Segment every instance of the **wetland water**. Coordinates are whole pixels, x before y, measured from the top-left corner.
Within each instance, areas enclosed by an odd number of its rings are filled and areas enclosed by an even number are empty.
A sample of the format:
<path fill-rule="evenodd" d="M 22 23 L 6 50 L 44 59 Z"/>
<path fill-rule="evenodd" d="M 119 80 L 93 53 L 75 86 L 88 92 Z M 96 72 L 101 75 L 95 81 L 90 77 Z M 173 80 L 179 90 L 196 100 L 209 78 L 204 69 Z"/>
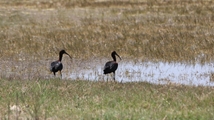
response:
<path fill-rule="evenodd" d="M 192 85 L 199 86 L 197 85 L 210 86 L 214 86 L 214 81 L 212 77 L 212 73 L 214 72 L 214 67 L 212 63 L 209 63 L 202 65 L 198 63 L 194 64 L 175 63 L 155 62 L 130 62 L 122 60 L 118 62 L 119 66 L 116 72 L 116 81 L 121 82 L 136 82 L 145 81 L 150 83 L 161 84 L 177 84 Z M 112 75 L 103 75 L 103 70 L 104 64 L 102 65 L 98 64 L 99 63 L 105 63 L 105 61 L 100 61 L 97 63 L 96 62 L 92 64 L 90 63 L 81 63 L 88 67 L 85 67 L 80 69 L 72 72 L 67 76 L 65 77 L 73 79 L 92 80 L 100 81 L 102 80 L 107 81 L 112 81 Z"/>
<path fill-rule="evenodd" d="M 214 63 L 207 63 L 202 65 L 199 63 L 194 64 L 182 63 L 153 62 L 132 62 L 131 60 L 127 60 L 123 59 L 124 60 L 118 61 L 119 66 L 116 72 L 116 81 L 121 82 L 147 82 L 157 84 L 177 84 L 192 85 L 199 86 L 197 85 L 210 86 L 214 86 Z M 2 69 L 0 76 L 4 78 L 15 79 L 25 79 L 29 80 L 42 79 L 49 79 L 54 77 L 49 70 L 49 66 L 53 59 L 46 59 L 48 60 L 22 61 L 24 60 L 17 61 L 13 61 L 8 60 L 2 61 L 0 66 Z M 104 65 L 109 59 L 104 59 L 74 60 L 70 61 L 69 57 L 65 57 L 62 62 L 63 62 L 64 67 L 62 72 L 63 76 L 63 80 L 70 80 L 68 79 L 74 80 L 79 79 L 79 80 L 102 81 L 113 81 L 111 75 L 104 75 L 103 72 Z M 59 77 L 59 73 L 57 73 L 57 77 Z"/>

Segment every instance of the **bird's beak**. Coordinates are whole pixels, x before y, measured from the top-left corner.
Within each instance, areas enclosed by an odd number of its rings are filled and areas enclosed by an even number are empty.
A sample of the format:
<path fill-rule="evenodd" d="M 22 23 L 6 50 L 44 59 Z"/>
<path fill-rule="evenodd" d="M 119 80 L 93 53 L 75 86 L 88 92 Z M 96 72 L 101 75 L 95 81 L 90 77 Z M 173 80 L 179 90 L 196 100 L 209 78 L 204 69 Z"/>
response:
<path fill-rule="evenodd" d="M 116 54 L 120 59 L 121 60 L 122 60 L 120 56 L 117 54 Z"/>
<path fill-rule="evenodd" d="M 72 58 L 68 53 L 64 53 L 67 54 L 70 58 L 71 60 Z"/>

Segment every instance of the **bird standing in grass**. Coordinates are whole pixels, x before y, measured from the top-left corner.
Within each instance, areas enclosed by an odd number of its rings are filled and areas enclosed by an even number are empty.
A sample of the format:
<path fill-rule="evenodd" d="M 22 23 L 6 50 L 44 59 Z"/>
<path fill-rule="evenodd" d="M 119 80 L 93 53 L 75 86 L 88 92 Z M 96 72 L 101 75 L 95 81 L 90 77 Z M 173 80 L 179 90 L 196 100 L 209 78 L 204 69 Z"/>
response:
<path fill-rule="evenodd" d="M 116 54 L 120 59 L 121 61 L 121 58 L 114 50 L 111 54 L 111 55 L 113 59 L 113 61 L 109 61 L 105 64 L 104 68 L 103 72 L 104 70 L 104 74 L 108 74 L 113 72 L 113 73 L 114 77 L 113 75 L 114 82 L 115 80 L 115 71 L 116 71 L 118 67 L 118 63 L 116 61 Z"/>
<path fill-rule="evenodd" d="M 61 50 L 59 53 L 59 60 L 52 62 L 50 66 L 50 71 L 53 72 L 54 76 L 57 74 L 55 73 L 59 71 L 61 76 L 62 79 L 62 73 L 61 72 L 63 68 L 63 65 L 61 61 L 63 56 L 63 54 L 67 54 L 70 58 L 72 57 L 67 53 L 66 52 L 65 50 Z"/>

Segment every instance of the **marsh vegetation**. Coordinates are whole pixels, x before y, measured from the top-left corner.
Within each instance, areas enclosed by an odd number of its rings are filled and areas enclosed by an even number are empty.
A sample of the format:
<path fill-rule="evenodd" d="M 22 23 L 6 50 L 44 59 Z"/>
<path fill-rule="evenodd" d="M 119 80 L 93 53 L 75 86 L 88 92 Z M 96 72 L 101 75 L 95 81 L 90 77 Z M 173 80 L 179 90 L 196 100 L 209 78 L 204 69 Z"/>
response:
<path fill-rule="evenodd" d="M 85 118 L 94 119 L 98 118 L 105 119 L 206 119 L 214 119 L 213 99 L 213 87 L 205 86 L 186 86 L 178 84 L 174 84 L 156 85 L 145 82 L 137 83 L 105 83 L 100 76 L 100 72 L 94 74 L 99 76 L 97 82 L 89 81 L 81 81 L 81 79 L 74 81 L 67 80 L 63 81 L 52 78 L 49 69 L 50 62 L 58 59 L 58 53 L 61 49 L 65 49 L 74 59 L 71 61 L 66 57 L 63 58 L 64 67 L 63 73 L 68 76 L 80 66 L 89 69 L 83 64 L 91 62 L 94 64 L 104 65 L 104 61 L 111 57 L 108 55 L 114 50 L 120 54 L 125 62 L 142 63 L 146 62 L 159 63 L 157 62 L 172 63 L 179 63 L 193 66 L 198 64 L 203 65 L 213 63 L 214 46 L 214 28 L 214 3 L 210 0 L 175 0 L 171 1 L 165 0 L 126 0 L 122 1 L 112 0 L 21 0 L 9 0 L 11 1 L 0 0 L 0 51 L 1 63 L 0 61 L 1 72 L 0 115 L 1 119 L 80 119 Z M 123 74 L 130 74 L 128 71 Z M 142 75 L 147 74 L 142 71 Z"/>

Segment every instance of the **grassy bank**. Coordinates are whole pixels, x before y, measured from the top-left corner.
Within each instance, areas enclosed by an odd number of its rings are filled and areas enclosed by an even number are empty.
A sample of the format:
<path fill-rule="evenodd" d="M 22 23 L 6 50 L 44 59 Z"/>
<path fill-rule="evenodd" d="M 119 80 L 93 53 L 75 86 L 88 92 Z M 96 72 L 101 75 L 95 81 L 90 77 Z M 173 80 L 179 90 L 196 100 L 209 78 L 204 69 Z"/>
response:
<path fill-rule="evenodd" d="M 214 118 L 213 97 L 214 93 L 212 87 L 198 87 L 167 85 L 156 85 L 145 83 L 126 83 L 100 82 L 76 81 L 46 80 L 28 81 L 16 80 L 10 81 L 1 79 L 0 92 L 1 97 L 0 102 L 0 115 L 1 119 L 16 119 L 14 118 L 23 119 L 53 119 L 57 120 L 62 119 L 131 119 L 149 119 L 153 120 L 160 119 L 160 120 L 164 119 L 168 120 L 175 119 L 183 119 L 194 120 L 196 119 L 205 120 Z"/>

